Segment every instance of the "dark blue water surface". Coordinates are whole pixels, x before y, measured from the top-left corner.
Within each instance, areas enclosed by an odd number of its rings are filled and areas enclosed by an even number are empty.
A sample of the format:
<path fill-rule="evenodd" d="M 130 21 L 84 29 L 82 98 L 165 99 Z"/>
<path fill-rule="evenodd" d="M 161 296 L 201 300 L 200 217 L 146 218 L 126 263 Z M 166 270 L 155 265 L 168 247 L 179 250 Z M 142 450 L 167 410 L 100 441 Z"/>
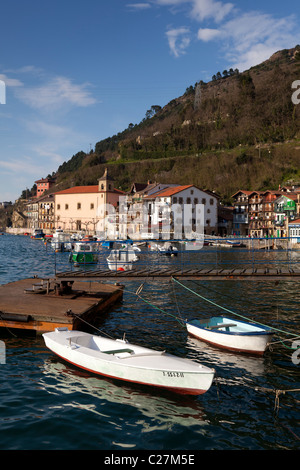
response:
<path fill-rule="evenodd" d="M 178 318 L 191 318 L 223 312 L 174 283 L 146 281 L 141 292 L 142 297 L 154 306 L 139 299 L 135 294 L 141 282 L 126 282 L 123 302 L 103 317 L 99 328 L 114 337 L 126 337 L 130 342 L 168 351 L 181 357 L 186 357 L 216 369 L 216 378 L 208 393 L 198 397 L 186 397 L 100 378 L 65 364 L 47 349 L 41 336 L 18 336 L 15 331 L 6 329 L 0 333 L 6 348 L 6 364 L 0 364 L 0 449 L 15 450 L 39 449 L 133 451 L 139 450 L 174 451 L 223 450 L 294 450 L 300 448 L 300 366 L 293 361 L 291 343 L 278 343 L 261 358 L 223 352 L 188 337 Z M 211 281 L 199 283 L 184 281 L 190 288 L 220 305 L 276 328 L 300 335 L 299 282 L 259 282 Z M 2 235 L 0 239 L 0 285 L 32 276 L 53 276 L 58 265 L 70 270 L 67 253 L 54 254 L 52 250 L 42 242 L 22 236 Z M 151 264 L 176 262 L 152 254 Z M 236 251 L 224 254 L 227 260 L 235 262 L 240 255 Z M 265 254 L 264 262 L 275 261 L 283 254 Z M 217 254 L 201 251 L 202 260 L 216 259 Z M 279 394 L 276 402 L 276 391 L 287 391 Z M 193 253 L 194 262 L 198 255 Z"/>

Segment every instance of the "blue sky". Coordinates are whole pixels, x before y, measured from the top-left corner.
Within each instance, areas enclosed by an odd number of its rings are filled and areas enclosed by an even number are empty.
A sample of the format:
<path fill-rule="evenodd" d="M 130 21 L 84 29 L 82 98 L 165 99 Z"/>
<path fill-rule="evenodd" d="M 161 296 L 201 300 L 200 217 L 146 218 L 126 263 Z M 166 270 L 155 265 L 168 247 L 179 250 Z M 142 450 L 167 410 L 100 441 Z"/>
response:
<path fill-rule="evenodd" d="M 35 181 L 50 174 L 80 150 L 88 152 L 100 140 L 122 131 L 131 123 L 139 123 L 152 105 L 164 105 L 185 92 L 186 88 L 200 80 L 209 81 L 216 72 L 233 67 L 242 71 L 265 60 L 274 52 L 300 44 L 300 26 L 299 5 L 296 0 L 278 1 L 164 0 L 135 1 L 117 0 L 64 0 L 47 2 L 39 0 L 11 0 L 1 5 L 0 79 L 5 83 L 6 103 L 0 105 L 0 201 L 13 201 L 19 197 L 23 189 L 31 188 Z"/>

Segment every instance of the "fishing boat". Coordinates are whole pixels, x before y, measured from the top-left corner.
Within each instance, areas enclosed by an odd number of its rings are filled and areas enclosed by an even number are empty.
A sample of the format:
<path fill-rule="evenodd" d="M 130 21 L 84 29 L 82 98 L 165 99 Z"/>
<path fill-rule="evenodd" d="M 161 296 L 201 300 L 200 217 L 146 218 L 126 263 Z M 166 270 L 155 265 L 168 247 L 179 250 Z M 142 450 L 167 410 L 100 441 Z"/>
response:
<path fill-rule="evenodd" d="M 35 239 L 40 240 L 44 239 L 45 235 L 42 229 L 35 229 L 32 235 L 31 234 L 31 239 Z"/>
<path fill-rule="evenodd" d="M 76 242 L 75 245 L 70 257 L 70 261 L 74 263 L 74 267 L 75 266 L 90 264 L 97 264 L 99 256 L 99 253 L 95 250 L 95 246 L 91 243 L 81 242 Z"/>
<path fill-rule="evenodd" d="M 186 322 L 187 331 L 191 336 L 221 348 L 237 352 L 247 353 L 259 355 L 263 355 L 267 347 L 271 340 L 273 333 L 270 328 L 262 326 L 258 326 L 255 324 L 237 320 L 222 316 L 219 316 L 201 320 L 197 319 Z"/>
<path fill-rule="evenodd" d="M 210 387 L 213 381 L 215 370 L 185 358 L 181 358 L 168 354 L 164 351 L 158 351 L 131 344 L 124 339 L 111 339 L 75 330 L 69 330 L 65 327 L 60 327 L 51 332 L 44 333 L 43 337 L 46 345 L 52 352 L 68 362 L 80 368 L 99 375 L 128 382 L 152 386 L 170 390 L 181 394 L 198 395 L 205 393 Z"/>
<path fill-rule="evenodd" d="M 134 249 L 127 248 L 120 249 L 113 249 L 107 259 L 108 266 L 110 270 L 115 271 L 124 271 L 131 270 L 134 262 L 138 261 L 138 257 Z"/>
<path fill-rule="evenodd" d="M 68 252 L 72 251 L 72 245 L 71 238 L 69 234 L 62 231 L 64 230 L 61 229 L 56 229 L 56 230 L 50 242 L 51 244 L 51 248 L 55 250 L 55 252 L 62 252 L 66 251 Z"/>

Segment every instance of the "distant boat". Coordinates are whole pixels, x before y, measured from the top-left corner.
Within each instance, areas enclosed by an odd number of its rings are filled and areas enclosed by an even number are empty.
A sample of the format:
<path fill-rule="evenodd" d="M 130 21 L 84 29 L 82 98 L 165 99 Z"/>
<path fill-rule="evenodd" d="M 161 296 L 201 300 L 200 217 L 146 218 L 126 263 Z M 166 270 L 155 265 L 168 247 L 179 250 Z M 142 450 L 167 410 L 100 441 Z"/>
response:
<path fill-rule="evenodd" d="M 178 249 L 173 245 L 169 243 L 165 243 L 164 245 L 159 245 L 158 243 L 158 249 L 159 253 L 168 256 L 177 256 L 178 252 Z"/>
<path fill-rule="evenodd" d="M 44 239 L 45 235 L 43 231 L 44 230 L 39 229 L 35 229 L 32 235 L 31 236 L 32 239 Z"/>
<path fill-rule="evenodd" d="M 187 331 L 191 336 L 221 348 L 237 352 L 248 353 L 259 355 L 263 355 L 272 337 L 273 333 L 271 329 L 267 327 L 259 326 L 255 324 L 242 321 L 237 321 L 227 317 L 218 316 L 203 320 L 194 319 L 186 322 Z"/>
<path fill-rule="evenodd" d="M 114 379 L 166 389 L 180 394 L 197 395 L 205 393 L 210 387 L 213 381 L 215 370 L 202 365 L 191 360 L 174 356 L 162 351 L 157 351 L 143 347 L 134 345 L 124 340 L 103 338 L 105 337 L 74 330 L 70 331 L 65 326 L 43 335 L 46 346 L 55 354 L 72 364 L 87 371 Z"/>
<path fill-rule="evenodd" d="M 84 265 L 91 264 L 98 264 L 99 254 L 96 250 L 95 252 L 95 247 L 92 243 L 80 242 L 76 242 L 73 250 L 70 257 L 70 261 L 74 263 L 74 266 Z"/>
<path fill-rule="evenodd" d="M 108 266 L 110 270 L 115 271 L 124 271 L 131 270 L 134 262 L 138 261 L 139 258 L 136 254 L 135 250 L 126 247 L 122 249 L 113 249 L 107 259 Z"/>
<path fill-rule="evenodd" d="M 64 230 L 61 229 L 57 229 L 53 235 L 53 236 L 50 243 L 51 243 L 51 247 L 56 251 L 54 252 L 72 251 L 72 245 L 71 238 L 69 234 L 62 231 Z"/>
<path fill-rule="evenodd" d="M 242 247 L 243 245 L 241 241 L 237 240 L 226 240 L 227 245 L 234 247 Z"/>

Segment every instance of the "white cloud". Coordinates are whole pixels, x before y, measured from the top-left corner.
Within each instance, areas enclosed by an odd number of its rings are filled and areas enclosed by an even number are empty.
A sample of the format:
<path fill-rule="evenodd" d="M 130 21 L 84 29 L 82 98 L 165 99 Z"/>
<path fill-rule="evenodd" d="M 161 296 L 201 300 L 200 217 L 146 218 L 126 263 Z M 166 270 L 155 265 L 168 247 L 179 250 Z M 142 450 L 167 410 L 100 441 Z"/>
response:
<path fill-rule="evenodd" d="M 300 42 L 300 32 L 294 15 L 278 18 L 273 13 L 269 14 L 262 11 L 242 11 L 238 4 L 219 0 L 148 0 L 151 4 L 162 7 L 168 7 L 174 15 L 179 14 L 182 22 L 183 13 L 190 23 L 183 27 L 171 29 L 166 33 L 171 52 L 176 58 L 187 52 L 193 36 L 204 42 L 219 41 L 221 54 L 228 62 L 228 66 L 244 70 L 267 59 L 276 51 L 286 48 L 291 48 Z M 193 30 L 193 21 L 201 26 L 195 34 Z"/>
<path fill-rule="evenodd" d="M 180 55 L 185 54 L 186 49 L 189 45 L 190 41 L 190 31 L 189 29 L 184 27 L 180 27 L 180 28 L 171 29 L 167 31 L 166 35 L 168 39 L 169 46 L 172 53 L 175 57 L 179 57 Z"/>
<path fill-rule="evenodd" d="M 252 11 L 240 15 L 226 22 L 218 29 L 199 29 L 198 34 L 198 39 L 206 42 L 210 40 L 221 39 L 222 43 L 222 51 L 226 50 L 226 57 L 232 67 L 244 70 L 269 58 L 275 52 L 280 49 L 293 47 L 300 39 L 300 35 L 297 30 L 294 16 L 278 19 L 269 14 L 265 14 L 257 11 Z"/>
<path fill-rule="evenodd" d="M 219 1 L 211 0 L 191 0 L 192 5 L 191 16 L 198 21 L 202 21 L 206 19 L 210 18 L 217 22 L 220 22 L 233 10 L 234 6 L 232 3 L 224 3 Z"/>
<path fill-rule="evenodd" d="M 134 4 L 127 4 L 127 7 L 133 10 L 137 11 L 141 10 L 145 10 L 152 7 L 151 6 L 150 3 L 138 3 Z"/>
<path fill-rule="evenodd" d="M 210 41 L 219 37 L 222 33 L 220 30 L 214 29 L 204 28 L 200 28 L 198 31 L 197 38 L 205 42 Z"/>
<path fill-rule="evenodd" d="M 4 82 L 6 86 L 15 87 L 22 87 L 23 85 L 23 84 L 20 80 L 16 79 L 10 78 L 6 75 L 4 74 L 0 74 L 0 79 Z"/>
<path fill-rule="evenodd" d="M 34 109 L 45 110 L 47 111 L 61 109 L 68 106 L 86 107 L 96 103 L 96 101 L 91 95 L 88 89 L 88 84 L 83 84 L 79 85 L 75 84 L 69 79 L 65 77 L 56 77 L 42 85 L 30 88 L 23 88 L 18 94 L 19 99 Z"/>

